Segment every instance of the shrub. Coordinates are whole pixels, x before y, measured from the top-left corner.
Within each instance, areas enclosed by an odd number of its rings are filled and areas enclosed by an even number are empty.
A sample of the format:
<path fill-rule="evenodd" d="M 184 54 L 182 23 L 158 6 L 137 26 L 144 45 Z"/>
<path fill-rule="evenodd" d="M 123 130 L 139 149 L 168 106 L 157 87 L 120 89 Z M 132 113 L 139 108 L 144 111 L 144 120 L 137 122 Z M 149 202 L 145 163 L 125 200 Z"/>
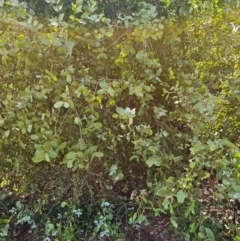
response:
<path fill-rule="evenodd" d="M 224 228 L 218 216 L 209 222 L 207 216 L 201 213 L 207 208 L 201 199 L 205 191 L 203 187 L 207 181 L 215 184 L 206 196 L 214 195 L 214 205 L 222 204 L 223 200 L 238 199 L 239 187 L 239 142 L 237 133 L 239 128 L 239 108 L 235 103 L 239 101 L 238 40 L 238 10 L 225 9 L 229 14 L 219 11 L 216 15 L 191 18 L 178 24 L 173 21 L 164 22 L 156 18 L 156 7 L 145 3 L 142 10 L 130 18 L 124 18 L 114 26 L 101 14 L 87 18 L 78 16 L 78 10 L 73 6 L 74 13 L 68 22 L 63 21 L 63 14 L 51 20 L 51 24 L 42 25 L 36 17 L 19 16 L 20 8 L 15 9 L 15 18 L 10 14 L 3 16 L 0 25 L 1 83 L 0 87 L 1 111 L 0 121 L 1 129 L 1 187 L 7 191 L 4 197 L 3 216 L 2 220 L 8 220 L 10 215 L 6 210 L 10 209 L 16 200 L 23 204 L 19 210 L 23 216 L 15 216 L 10 220 L 25 221 L 32 225 L 34 221 L 38 225 L 46 224 L 44 234 L 50 236 L 56 236 L 62 239 L 78 239 L 85 230 L 116 238 L 122 237 L 116 231 L 122 221 L 114 217 L 116 209 L 115 202 L 124 207 L 124 202 L 136 202 L 138 208 L 129 220 L 134 224 L 143 222 L 148 208 L 156 215 L 168 212 L 171 216 L 171 224 L 176 228 L 181 227 L 186 240 L 213 240 Z M 237 228 L 232 225 L 233 236 L 237 234 Z M 8 227 L 1 226 L 2 232 L 4 236 Z M 63 220 L 57 222 L 59 213 Z M 42 233 L 41 229 L 37 228 L 35 232 Z M 112 226 L 113 219 L 117 225 Z M 219 225 L 213 226 L 213 221 Z"/>

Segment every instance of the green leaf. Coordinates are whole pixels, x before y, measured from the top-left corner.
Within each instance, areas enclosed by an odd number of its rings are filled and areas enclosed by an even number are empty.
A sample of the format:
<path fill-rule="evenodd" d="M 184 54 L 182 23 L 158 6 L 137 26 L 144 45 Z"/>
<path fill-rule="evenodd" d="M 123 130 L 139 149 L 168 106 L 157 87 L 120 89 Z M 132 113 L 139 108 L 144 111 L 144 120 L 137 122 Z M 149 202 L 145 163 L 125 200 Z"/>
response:
<path fill-rule="evenodd" d="M 125 110 L 123 108 L 119 107 L 118 107 L 117 106 L 116 111 L 118 114 L 123 116 L 124 114 L 125 116 Z"/>
<path fill-rule="evenodd" d="M 172 225 L 176 228 L 178 228 L 178 225 L 176 221 L 171 217 L 171 221 Z"/>
<path fill-rule="evenodd" d="M 209 140 L 207 142 L 208 146 L 209 144 L 210 151 L 216 151 L 214 150 L 218 149 L 218 147 L 213 141 Z"/>
<path fill-rule="evenodd" d="M 67 163 L 67 168 L 72 168 L 73 167 L 73 163 L 74 159 L 70 159 L 72 160 L 68 160 Z"/>
<path fill-rule="evenodd" d="M 66 158 L 69 160 L 75 159 L 77 155 L 77 153 L 75 152 L 69 152 L 68 154 L 67 152 Z"/>
<path fill-rule="evenodd" d="M 146 164 L 149 166 L 147 167 L 151 167 L 155 165 L 156 166 L 160 166 L 162 163 L 162 159 L 160 157 L 156 156 L 148 158 L 148 161 L 147 159 Z"/>
<path fill-rule="evenodd" d="M 205 228 L 206 233 L 208 238 L 213 241 L 214 239 L 215 241 L 215 237 L 214 234 L 211 229 L 207 228 Z"/>
<path fill-rule="evenodd" d="M 201 232 L 199 232 L 198 235 L 199 238 L 203 239 L 204 238 L 204 234 Z"/>
<path fill-rule="evenodd" d="M 64 102 L 64 106 L 65 108 L 69 108 L 69 103 L 68 102 Z"/>
<path fill-rule="evenodd" d="M 48 151 L 48 149 L 49 151 L 52 147 L 50 142 L 45 142 L 43 145 L 43 149 Z"/>
<path fill-rule="evenodd" d="M 81 169 L 83 169 L 85 167 L 84 163 L 81 162 L 77 164 L 79 165 L 75 166 Z M 74 172 L 74 169 L 73 170 Z"/>
<path fill-rule="evenodd" d="M 115 90 L 111 87 L 110 86 L 107 90 L 107 92 L 112 98 L 114 96 L 115 92 Z"/>
<path fill-rule="evenodd" d="M 112 117 L 116 119 L 120 116 L 119 115 L 115 113 L 111 115 L 113 116 Z"/>
<path fill-rule="evenodd" d="M 54 108 L 59 108 L 63 106 L 65 102 L 61 101 L 59 101 L 54 104 Z"/>
<path fill-rule="evenodd" d="M 219 143 L 222 147 L 226 147 L 230 148 L 234 146 L 228 139 L 221 139 L 220 141 L 219 139 Z"/>
<path fill-rule="evenodd" d="M 55 38 L 57 39 L 54 39 L 53 45 L 57 47 L 61 46 L 62 44 L 59 38 Z"/>
<path fill-rule="evenodd" d="M 102 123 L 98 122 L 97 122 L 93 124 L 94 128 L 100 130 L 102 127 Z"/>
<path fill-rule="evenodd" d="M 177 193 L 177 199 L 179 204 L 180 204 L 184 203 L 186 196 L 187 198 L 187 193 L 182 190 L 179 190 Z"/>
<path fill-rule="evenodd" d="M 193 155 L 194 155 L 201 150 L 205 149 L 204 148 L 204 145 L 199 141 L 198 140 L 192 148 L 190 148 L 192 156 Z"/>
<path fill-rule="evenodd" d="M 62 142 L 58 147 L 57 149 L 60 150 L 62 150 L 66 147 L 67 143 L 68 142 Z"/>
<path fill-rule="evenodd" d="M 67 205 L 67 201 L 66 203 L 65 201 L 60 204 L 60 205 L 62 208 L 66 206 Z"/>
<path fill-rule="evenodd" d="M 108 85 L 106 82 L 102 82 L 98 85 L 100 85 L 101 89 L 103 89 L 107 90 L 109 86 Z"/>
<path fill-rule="evenodd" d="M 50 158 L 48 154 L 49 153 L 45 153 L 45 160 L 48 162 L 50 162 Z"/>
<path fill-rule="evenodd" d="M 42 149 L 38 149 L 37 151 L 36 149 L 35 155 L 32 159 L 34 163 L 38 163 L 44 161 L 45 159 L 45 151 Z"/>
<path fill-rule="evenodd" d="M 79 158 L 84 158 L 84 156 L 85 156 L 83 152 L 79 151 L 78 150 L 77 155 Z"/>
<path fill-rule="evenodd" d="M 52 159 L 57 157 L 57 155 L 56 151 L 52 150 L 49 150 L 48 153 L 49 157 Z"/>
<path fill-rule="evenodd" d="M 54 140 L 56 139 L 52 140 L 50 143 L 50 146 L 55 149 L 57 149 L 58 145 L 58 140 Z M 50 133 L 50 135 L 51 135 L 51 134 Z"/>

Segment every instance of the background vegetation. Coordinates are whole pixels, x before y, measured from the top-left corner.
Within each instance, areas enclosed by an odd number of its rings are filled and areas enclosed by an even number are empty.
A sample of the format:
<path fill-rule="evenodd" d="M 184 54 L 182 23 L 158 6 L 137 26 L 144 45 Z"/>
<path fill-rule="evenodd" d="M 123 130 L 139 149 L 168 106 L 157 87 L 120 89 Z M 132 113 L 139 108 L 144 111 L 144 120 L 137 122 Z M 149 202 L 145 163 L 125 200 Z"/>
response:
<path fill-rule="evenodd" d="M 21 2 L 1 0 L 0 5 L 1 18 L 0 25 L 0 108 L 0 149 L 1 164 L 0 173 L 0 240 L 15 240 L 18 236 L 18 230 L 28 230 L 36 240 L 89 240 L 94 237 L 101 240 L 127 240 L 142 223 L 147 223 L 149 217 L 168 215 L 173 229 L 185 240 L 240 240 L 237 212 L 240 197 L 240 153 L 239 130 L 240 126 L 239 17 L 239 7 L 237 1 L 156 1 L 152 2 L 134 1 L 33 1 Z M 231 218 L 225 211 L 233 211 Z"/>

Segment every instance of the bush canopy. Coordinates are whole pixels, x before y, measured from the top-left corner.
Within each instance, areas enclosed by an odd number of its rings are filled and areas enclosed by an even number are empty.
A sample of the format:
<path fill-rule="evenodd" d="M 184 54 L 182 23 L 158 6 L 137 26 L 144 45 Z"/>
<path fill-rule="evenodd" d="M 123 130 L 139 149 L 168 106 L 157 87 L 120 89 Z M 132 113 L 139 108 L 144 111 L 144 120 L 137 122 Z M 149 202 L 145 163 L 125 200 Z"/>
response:
<path fill-rule="evenodd" d="M 239 139 L 240 117 L 239 25 L 239 9 L 236 5 L 214 2 L 193 1 L 184 7 L 176 1 L 165 1 L 165 7 L 168 11 L 168 18 L 159 16 L 158 5 L 139 1 L 131 1 L 111 2 L 115 14 L 118 7 L 126 9 L 116 19 L 111 17 L 111 9 L 106 1 L 100 1 L 99 6 L 93 1 L 64 2 L 69 13 L 61 12 L 60 2 L 49 1 L 56 12 L 42 20 L 34 14 L 35 8 L 27 9 L 33 2 L 14 4 L 10 1 L 0 1 L 1 18 L 0 23 L 0 134 L 0 187 L 0 239 L 14 240 L 14 230 L 19 226 L 28 225 L 36 237 L 45 236 L 45 240 L 79 240 L 96 236 L 103 241 L 108 237 L 118 241 L 127 238 L 126 227 L 134 228 L 147 220 L 148 216 L 169 215 L 171 226 L 186 240 L 240 240 L 237 217 L 226 219 L 224 212 L 234 200 L 234 215 L 240 196 L 240 143 Z M 173 14 L 178 5 L 180 16 Z M 199 10 L 192 11 L 198 2 Z M 40 3 L 43 8 L 51 5 Z M 210 10 L 205 13 L 200 8 Z M 70 20 L 64 19 L 67 13 Z M 216 208 L 220 213 L 215 214 Z"/>

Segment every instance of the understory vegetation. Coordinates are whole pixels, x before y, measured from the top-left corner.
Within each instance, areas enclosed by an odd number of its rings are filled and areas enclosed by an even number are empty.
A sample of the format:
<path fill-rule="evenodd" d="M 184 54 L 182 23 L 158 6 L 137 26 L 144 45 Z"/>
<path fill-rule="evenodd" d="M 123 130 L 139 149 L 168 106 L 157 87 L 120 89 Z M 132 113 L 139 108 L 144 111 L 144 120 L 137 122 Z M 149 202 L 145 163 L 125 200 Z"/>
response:
<path fill-rule="evenodd" d="M 1 0 L 0 5 L 0 216 L 0 240 L 20 240 L 21 231 L 26 230 L 31 240 L 57 241 L 92 240 L 139 240 L 133 234 L 143 224 L 147 225 L 149 217 L 169 216 L 170 227 L 176 235 L 184 240 L 240 240 L 238 209 L 240 201 L 240 34 L 240 7 L 236 1 L 126 1 L 84 1 L 35 1 L 20 2 Z"/>

